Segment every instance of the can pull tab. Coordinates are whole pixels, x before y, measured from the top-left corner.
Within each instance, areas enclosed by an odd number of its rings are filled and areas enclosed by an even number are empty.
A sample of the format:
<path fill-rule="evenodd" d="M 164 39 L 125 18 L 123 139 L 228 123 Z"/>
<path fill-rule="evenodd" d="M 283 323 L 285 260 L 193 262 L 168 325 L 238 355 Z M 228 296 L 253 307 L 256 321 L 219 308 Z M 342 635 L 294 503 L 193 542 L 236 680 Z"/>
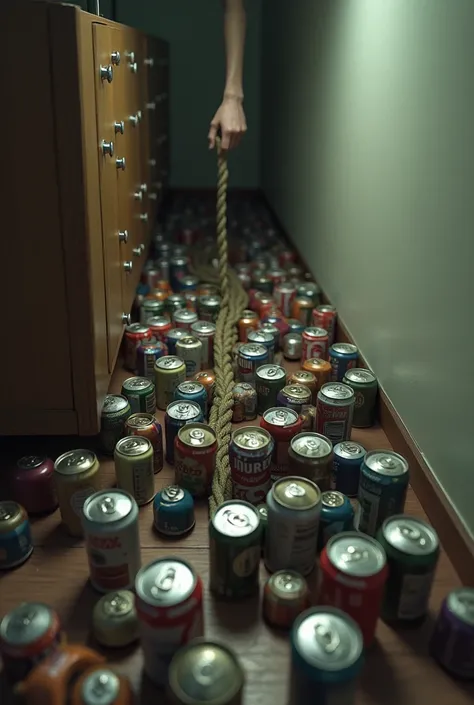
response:
<path fill-rule="evenodd" d="M 340 638 L 338 632 L 332 629 L 323 623 L 316 624 L 314 631 L 315 633 L 315 638 L 318 643 L 327 654 L 332 654 L 337 650 L 340 644 Z"/>
<path fill-rule="evenodd" d="M 173 587 L 176 575 L 176 570 L 172 568 L 167 568 L 156 578 L 154 591 L 169 592 Z"/>
<path fill-rule="evenodd" d="M 100 509 L 103 514 L 111 514 L 115 512 L 115 502 L 113 498 L 108 496 L 101 501 L 100 505 Z"/>
<path fill-rule="evenodd" d="M 417 528 L 403 524 L 404 525 L 400 525 L 399 530 L 402 535 L 403 536 L 410 541 L 418 543 L 422 546 L 426 544 L 426 539 L 423 538 L 420 531 Z"/>
<path fill-rule="evenodd" d="M 26 628 L 30 626 L 30 625 L 34 620 L 37 614 L 37 612 L 35 609 L 31 609 L 22 615 L 21 622 L 22 627 Z"/>
<path fill-rule="evenodd" d="M 227 519 L 229 523 L 238 528 L 247 526 L 249 523 L 248 517 L 244 514 L 231 511 L 227 512 Z"/>

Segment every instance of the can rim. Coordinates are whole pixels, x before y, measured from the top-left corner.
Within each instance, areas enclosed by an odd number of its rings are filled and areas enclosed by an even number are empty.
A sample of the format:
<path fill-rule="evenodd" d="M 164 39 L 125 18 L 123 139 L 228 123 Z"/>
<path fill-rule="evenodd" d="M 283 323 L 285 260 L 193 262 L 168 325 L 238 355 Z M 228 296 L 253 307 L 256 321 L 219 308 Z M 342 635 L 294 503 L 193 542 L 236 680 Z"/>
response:
<path fill-rule="evenodd" d="M 321 501 L 321 492 L 316 483 L 307 478 L 299 476 L 285 476 L 287 477 L 280 478 L 274 483 L 271 490 L 272 496 L 276 502 L 286 509 L 301 512 L 313 509 L 319 505 Z M 276 494 L 276 490 L 281 483 L 289 481 L 310 484 L 311 487 L 316 489 L 317 496 L 312 504 L 304 507 L 295 507 L 288 503 L 286 503 Z"/>

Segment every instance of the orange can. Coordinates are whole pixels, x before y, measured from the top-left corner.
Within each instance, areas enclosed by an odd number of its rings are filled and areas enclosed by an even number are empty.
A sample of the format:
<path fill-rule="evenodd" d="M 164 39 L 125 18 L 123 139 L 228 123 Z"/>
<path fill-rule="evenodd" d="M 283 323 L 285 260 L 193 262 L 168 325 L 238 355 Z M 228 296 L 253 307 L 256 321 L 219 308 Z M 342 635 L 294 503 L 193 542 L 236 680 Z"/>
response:
<path fill-rule="evenodd" d="M 208 283 L 204 283 L 199 286 L 196 293 L 197 293 L 198 297 L 203 296 L 216 296 L 220 295 L 220 291 L 217 285 Z"/>
<path fill-rule="evenodd" d="M 163 291 L 166 295 L 166 297 L 174 292 L 172 290 L 168 280 L 158 280 L 156 283 L 155 291 L 157 289 Z"/>
<path fill-rule="evenodd" d="M 242 342 L 247 342 L 248 338 L 248 332 L 251 330 L 257 330 L 260 324 L 258 315 L 256 312 L 249 309 L 245 309 L 242 313 L 240 320 L 238 321 L 239 341 Z"/>
<path fill-rule="evenodd" d="M 158 288 L 152 289 L 146 298 L 154 299 L 159 301 L 163 301 L 164 302 L 167 298 L 168 294 L 165 290 Z"/>
<path fill-rule="evenodd" d="M 310 372 L 316 377 L 316 386 L 315 397 L 323 384 L 330 381 L 331 369 L 331 365 L 329 361 L 318 358 L 308 358 L 302 365 L 302 370 Z"/>
<path fill-rule="evenodd" d="M 305 326 L 311 326 L 312 322 L 312 314 L 314 306 L 312 301 L 309 297 L 303 296 L 297 296 L 293 301 L 291 311 L 291 317 L 292 317 L 299 321 Z"/>
<path fill-rule="evenodd" d="M 209 405 L 210 403 L 211 405 L 213 397 L 216 379 L 213 370 L 205 370 L 196 373 L 192 378 L 192 381 L 197 382 L 203 385 L 207 392 Z"/>
<path fill-rule="evenodd" d="M 253 304 L 254 308 L 261 318 L 262 316 L 262 308 L 268 309 L 276 305 L 274 300 L 271 295 L 261 291 L 256 291 L 254 297 L 254 302 Z"/>
<path fill-rule="evenodd" d="M 70 700 L 70 705 L 92 705 L 98 703 L 107 703 L 107 705 L 132 705 L 133 701 L 133 692 L 129 681 L 126 677 L 118 675 L 108 667 L 102 666 L 95 666 L 85 671 L 73 687 Z"/>

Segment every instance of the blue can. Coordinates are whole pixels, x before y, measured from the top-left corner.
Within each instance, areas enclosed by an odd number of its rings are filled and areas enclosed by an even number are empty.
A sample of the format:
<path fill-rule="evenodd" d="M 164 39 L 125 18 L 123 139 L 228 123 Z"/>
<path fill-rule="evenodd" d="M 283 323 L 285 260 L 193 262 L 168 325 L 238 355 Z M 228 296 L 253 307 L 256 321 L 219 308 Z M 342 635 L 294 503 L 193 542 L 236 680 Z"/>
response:
<path fill-rule="evenodd" d="M 166 409 L 165 418 L 166 450 L 166 461 L 173 466 L 174 462 L 174 442 L 178 432 L 181 427 L 190 422 L 204 422 L 204 417 L 201 407 L 196 402 L 187 402 L 178 400 L 171 402 Z"/>
<path fill-rule="evenodd" d="M 271 323 L 265 322 L 261 324 L 260 330 L 271 333 L 274 339 L 274 348 L 275 352 L 279 352 L 280 338 L 280 331 L 278 327 Z"/>
<path fill-rule="evenodd" d="M 346 441 L 335 444 L 331 479 L 331 488 L 340 492 L 350 497 L 356 497 L 358 493 L 359 485 L 360 470 L 362 462 L 366 454 L 366 449 L 360 444 L 350 441 Z"/>
<path fill-rule="evenodd" d="M 270 331 L 262 330 L 249 330 L 247 336 L 247 340 L 249 344 L 258 344 L 262 345 L 267 348 L 268 354 L 268 362 L 271 363 L 274 361 L 275 351 L 275 339 L 273 335 Z"/>
<path fill-rule="evenodd" d="M 168 355 L 176 355 L 176 345 L 177 341 L 185 337 L 189 336 L 189 331 L 183 328 L 173 328 L 168 331 L 165 337 L 165 342 L 168 349 Z"/>
<path fill-rule="evenodd" d="M 154 342 L 148 341 L 142 341 L 137 348 L 137 375 L 148 378 L 155 383 L 155 373 L 154 366 L 157 359 L 168 354 L 167 346 L 163 343 L 159 341 Z"/>
<path fill-rule="evenodd" d="M 170 284 L 173 292 L 177 292 L 181 291 L 181 282 L 183 278 L 189 274 L 188 266 L 189 262 L 188 258 L 185 256 L 178 255 L 172 257 L 169 262 L 170 280 Z"/>
<path fill-rule="evenodd" d="M 290 318 L 286 320 L 289 327 L 289 333 L 296 333 L 301 335 L 304 332 L 305 328 L 304 324 L 299 320 L 294 318 Z"/>
<path fill-rule="evenodd" d="M 321 500 L 321 510 L 318 537 L 318 551 L 321 551 L 331 537 L 344 531 L 349 531 L 353 530 L 354 518 L 354 510 L 348 497 L 340 492 L 332 490 L 329 490 L 322 493 Z"/>
<path fill-rule="evenodd" d="M 192 291 L 196 291 L 199 284 L 199 278 L 194 275 L 189 274 L 182 277 L 179 281 L 179 291 L 184 292 Z"/>
<path fill-rule="evenodd" d="M 359 350 L 355 345 L 347 343 L 334 343 L 329 350 L 329 361 L 331 364 L 331 381 L 342 381 L 346 372 L 350 369 L 356 367 L 359 355 Z"/>
<path fill-rule="evenodd" d="M 22 564 L 30 557 L 33 551 L 33 547 L 30 524 L 26 510 L 21 505 L 16 502 L 7 500 L 0 502 L 0 569 L 4 570 L 13 568 Z"/>
<path fill-rule="evenodd" d="M 195 523 L 194 501 L 192 496 L 188 490 L 182 488 L 177 485 L 166 486 L 156 494 L 153 504 L 154 526 L 159 533 L 169 536 L 177 536 L 182 535 L 188 532 L 194 527 Z"/>
<path fill-rule="evenodd" d="M 191 382 L 187 381 L 178 385 L 175 391 L 175 399 L 178 400 L 195 402 L 197 404 L 201 407 L 202 413 L 205 419 L 207 419 L 208 411 L 208 397 L 206 389 L 203 384 L 196 382 Z"/>

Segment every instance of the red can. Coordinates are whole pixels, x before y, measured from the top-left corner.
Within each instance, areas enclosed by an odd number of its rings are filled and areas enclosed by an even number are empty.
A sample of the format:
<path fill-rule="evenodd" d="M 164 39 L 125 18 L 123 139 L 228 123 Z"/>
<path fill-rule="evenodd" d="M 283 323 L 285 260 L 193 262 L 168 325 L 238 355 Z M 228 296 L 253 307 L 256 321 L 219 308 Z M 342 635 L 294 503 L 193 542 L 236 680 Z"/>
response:
<path fill-rule="evenodd" d="M 268 310 L 275 306 L 275 302 L 273 298 L 270 294 L 260 291 L 256 291 L 254 298 L 254 308 L 258 314 L 261 319 L 262 315 L 262 310 Z"/>
<path fill-rule="evenodd" d="M 274 287 L 280 284 L 285 281 L 286 281 L 287 275 L 286 271 L 282 269 L 276 268 L 269 271 L 268 275 L 272 281 Z"/>
<path fill-rule="evenodd" d="M 340 608 L 357 622 L 362 632 L 365 646 L 370 646 L 374 638 L 384 592 L 384 587 L 388 574 L 386 555 L 381 545 L 373 538 L 357 532 L 342 532 L 332 537 L 322 551 L 320 558 L 321 582 L 319 604 Z"/>
<path fill-rule="evenodd" d="M 41 456 L 30 455 L 18 459 L 12 478 L 12 490 L 15 500 L 25 508 L 28 514 L 39 514 L 53 511 L 59 505 L 53 479 L 54 464 L 51 459 Z"/>
<path fill-rule="evenodd" d="M 328 333 L 329 342 L 328 347 L 333 344 L 335 339 L 337 312 L 335 307 L 331 305 L 319 305 L 313 311 L 313 325 L 325 329 Z"/>
<path fill-rule="evenodd" d="M 152 336 L 151 330 L 148 324 L 146 325 L 139 323 L 134 323 L 125 327 L 124 342 L 124 364 L 127 370 L 135 373 L 137 362 L 137 349 L 141 341 L 150 340 Z"/>
<path fill-rule="evenodd" d="M 196 312 L 197 310 L 197 295 L 195 291 L 190 290 L 182 292 L 182 294 L 186 301 L 186 308 L 191 311 Z"/>
<path fill-rule="evenodd" d="M 240 342 L 247 342 L 248 338 L 248 332 L 251 330 L 257 330 L 260 324 L 259 318 L 256 312 L 249 309 L 245 309 L 242 313 L 240 320 L 238 321 L 239 339 Z"/>
<path fill-rule="evenodd" d="M 170 283 L 167 279 L 159 279 L 156 283 L 155 289 L 156 288 L 162 290 L 167 296 L 173 293 Z"/>
<path fill-rule="evenodd" d="M 143 436 L 149 440 L 153 448 L 153 456 L 154 474 L 158 474 L 163 468 L 164 463 L 163 444 L 163 436 L 162 427 L 153 414 L 139 412 L 129 416 L 125 423 L 125 435 L 130 436 L 134 435 L 139 436 Z"/>
<path fill-rule="evenodd" d="M 303 423 L 303 418 L 294 410 L 290 408 L 278 407 L 274 407 L 265 411 L 261 419 L 260 426 L 266 430 L 272 437 L 274 441 L 274 449 L 272 454 L 271 471 L 271 478 L 273 482 L 282 477 L 289 475 L 289 463 L 288 456 L 289 444 L 292 437 L 298 434 L 302 431 Z"/>
<path fill-rule="evenodd" d="M 199 231 L 196 229 L 189 228 L 185 228 L 178 232 L 178 241 L 183 245 L 187 247 L 193 246 L 196 242 L 199 236 Z"/>
<path fill-rule="evenodd" d="M 279 254 L 279 263 L 282 268 L 284 268 L 291 263 L 296 262 L 296 251 L 288 249 L 283 249 Z"/>
<path fill-rule="evenodd" d="M 168 332 L 172 329 L 173 325 L 167 317 L 163 316 L 155 316 L 150 318 L 149 318 L 147 323 L 150 328 L 152 336 L 158 340 L 166 344 L 166 337 Z"/>
<path fill-rule="evenodd" d="M 141 278 L 142 283 L 147 285 L 150 290 L 155 289 L 159 280 L 160 276 L 160 270 L 154 267 L 145 268 L 142 273 Z"/>
<path fill-rule="evenodd" d="M 273 296 L 275 302 L 277 306 L 283 313 L 285 317 L 290 317 L 292 314 L 292 308 L 293 302 L 296 296 L 296 288 L 292 283 L 284 282 L 274 287 Z"/>
<path fill-rule="evenodd" d="M 208 497 L 210 493 L 216 464 L 217 438 L 214 430 L 208 425 L 201 423 L 188 423 L 179 430 L 175 440 L 174 456 L 175 478 L 175 484 L 189 491 L 193 497 Z"/>
<path fill-rule="evenodd" d="M 327 360 L 329 347 L 328 334 L 325 329 L 317 327 L 311 327 L 305 329 L 302 334 L 302 351 L 301 364 L 303 365 L 306 360 L 312 358 L 321 358 Z"/>

